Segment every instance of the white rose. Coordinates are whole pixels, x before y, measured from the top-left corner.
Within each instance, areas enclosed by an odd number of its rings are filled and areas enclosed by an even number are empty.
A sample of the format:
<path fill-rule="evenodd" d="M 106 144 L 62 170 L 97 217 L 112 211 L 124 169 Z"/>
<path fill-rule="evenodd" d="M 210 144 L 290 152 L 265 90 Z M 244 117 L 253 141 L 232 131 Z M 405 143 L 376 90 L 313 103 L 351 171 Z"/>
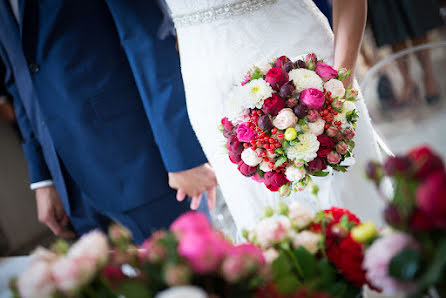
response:
<path fill-rule="evenodd" d="M 58 289 L 68 294 L 72 294 L 90 282 L 95 276 L 99 269 L 95 260 L 88 256 L 70 257 L 66 256 L 61 258 L 55 262 L 52 268 L 52 273 L 54 277 L 55 282 Z"/>
<path fill-rule="evenodd" d="M 291 222 L 287 217 L 283 216 L 278 216 L 276 217 L 269 217 L 262 220 L 259 223 L 256 227 L 255 230 L 256 237 L 259 244 L 262 248 L 266 249 L 270 247 L 274 244 L 282 241 L 286 239 L 289 235 L 291 228 Z"/>
<path fill-rule="evenodd" d="M 342 111 L 336 115 L 334 117 L 334 121 L 340 121 L 344 127 L 347 123 L 347 121 L 346 114 L 351 111 L 356 109 L 356 105 L 353 102 L 349 101 L 344 101 L 342 107 Z"/>
<path fill-rule="evenodd" d="M 293 182 L 298 181 L 305 177 L 306 172 L 304 168 L 299 168 L 292 166 L 288 166 L 285 171 L 285 175 L 288 180 Z"/>
<path fill-rule="evenodd" d="M 262 164 L 261 162 L 259 167 L 261 171 L 262 170 L 264 172 L 269 172 L 273 170 L 270 168 L 269 167 L 269 162 L 262 161 Z"/>
<path fill-rule="evenodd" d="M 249 109 L 244 107 L 243 108 L 244 100 L 246 97 L 246 90 L 241 87 L 236 87 L 231 90 L 224 105 L 224 114 L 229 120 L 235 124 L 239 124 L 247 121 L 250 119 L 249 114 Z"/>
<path fill-rule="evenodd" d="M 267 263 L 269 264 L 273 263 L 275 259 L 279 256 L 279 254 L 277 250 L 273 248 L 269 248 L 269 249 L 263 252 L 263 254 Z"/>
<path fill-rule="evenodd" d="M 292 80 L 296 88 L 296 91 L 300 93 L 301 92 L 306 89 L 313 88 L 323 91 L 323 80 L 313 71 L 307 69 L 299 68 L 300 69 L 295 69 L 290 71 L 289 74 L 289 80 Z"/>
<path fill-rule="evenodd" d="M 256 152 L 250 148 L 246 148 L 241 154 L 241 158 L 243 162 L 249 166 L 254 167 L 261 163 L 263 159 L 262 158 L 258 156 Z"/>
<path fill-rule="evenodd" d="M 292 222 L 294 226 L 300 229 L 304 228 L 310 224 L 313 218 L 312 213 L 309 207 L 296 201 L 290 204 L 289 209 L 289 217 Z"/>
<path fill-rule="evenodd" d="M 272 67 L 272 64 L 266 61 L 263 61 L 259 63 L 256 66 L 259 70 L 261 74 L 265 75 Z"/>
<path fill-rule="evenodd" d="M 208 296 L 205 291 L 197 287 L 193 286 L 179 286 L 175 287 L 172 287 L 165 290 L 156 294 L 155 298 L 207 298 Z"/>
<path fill-rule="evenodd" d="M 324 86 L 327 92 L 331 92 L 331 96 L 333 99 L 338 98 L 343 98 L 345 94 L 345 90 L 344 86 L 342 82 L 336 79 L 331 79 L 325 83 Z"/>
<path fill-rule="evenodd" d="M 321 118 L 319 118 L 314 122 L 312 122 L 308 123 L 309 128 L 310 132 L 316 136 L 317 136 L 321 135 L 324 131 L 325 122 L 326 121 Z"/>
<path fill-rule="evenodd" d="M 18 290 L 21 296 L 25 298 L 31 298 L 52 297 L 56 290 L 56 287 L 52 278 L 51 268 L 51 264 L 43 261 L 36 261 L 27 268 L 25 270 L 18 278 L 17 283 Z"/>
<path fill-rule="evenodd" d="M 321 239 L 321 235 L 319 234 L 308 231 L 302 231 L 295 236 L 293 240 L 293 246 L 296 248 L 300 246 L 301 246 L 308 250 L 311 254 L 315 254 L 318 251 L 319 247 L 319 243 Z"/>
<path fill-rule="evenodd" d="M 106 235 L 99 231 L 95 230 L 83 236 L 72 246 L 66 256 L 70 258 L 75 258 L 79 257 L 82 258 L 87 257 L 94 260 L 98 266 L 104 265 L 108 258 L 108 254 L 109 248 L 108 241 Z"/>
<path fill-rule="evenodd" d="M 298 119 L 296 115 L 294 113 L 290 108 L 283 108 L 278 114 L 273 121 L 273 125 L 277 128 L 281 130 L 284 130 L 288 128 L 296 126 Z"/>

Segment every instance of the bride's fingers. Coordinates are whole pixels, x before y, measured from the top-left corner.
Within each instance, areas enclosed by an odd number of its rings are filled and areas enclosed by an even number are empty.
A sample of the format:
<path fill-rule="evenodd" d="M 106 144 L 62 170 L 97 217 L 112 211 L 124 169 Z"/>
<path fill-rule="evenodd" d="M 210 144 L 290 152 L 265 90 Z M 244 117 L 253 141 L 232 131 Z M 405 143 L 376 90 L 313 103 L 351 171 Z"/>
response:
<path fill-rule="evenodd" d="M 214 186 L 213 188 L 209 189 L 208 192 L 208 208 L 211 210 L 215 208 L 216 202 L 216 190 Z"/>
<path fill-rule="evenodd" d="M 193 210 L 197 210 L 199 206 L 202 196 L 202 194 L 201 194 L 194 196 L 192 199 L 190 207 Z"/>
<path fill-rule="evenodd" d="M 178 189 L 176 196 L 177 201 L 181 202 L 185 199 L 186 195 L 184 191 L 182 189 Z"/>

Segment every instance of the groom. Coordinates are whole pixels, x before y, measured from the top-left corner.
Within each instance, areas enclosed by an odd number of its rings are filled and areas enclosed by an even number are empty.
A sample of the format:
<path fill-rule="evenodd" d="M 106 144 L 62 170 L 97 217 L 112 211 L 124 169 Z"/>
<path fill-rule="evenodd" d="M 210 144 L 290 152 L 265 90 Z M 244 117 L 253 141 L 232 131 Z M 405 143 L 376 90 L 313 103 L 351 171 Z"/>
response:
<path fill-rule="evenodd" d="M 187 114 L 178 58 L 173 37 L 162 40 L 157 39 L 157 31 L 163 16 L 155 1 L 99 0 L 68 0 L 50 1 L 28 0 L 0 0 L 0 59 L 4 63 L 5 75 L 0 78 L 13 98 L 18 121 L 23 137 L 23 148 L 28 161 L 32 189 L 36 190 L 39 220 L 45 223 L 59 236 L 72 236 L 69 226 L 70 221 L 78 235 L 95 228 L 106 229 L 112 220 L 131 228 L 136 242 L 141 242 L 155 229 L 166 227 L 179 215 L 189 210 L 189 205 L 183 200 L 186 195 L 193 198 L 191 207 L 196 210 L 202 193 L 208 190 L 210 205 L 215 198 L 213 194 L 216 181 L 191 127 Z"/>

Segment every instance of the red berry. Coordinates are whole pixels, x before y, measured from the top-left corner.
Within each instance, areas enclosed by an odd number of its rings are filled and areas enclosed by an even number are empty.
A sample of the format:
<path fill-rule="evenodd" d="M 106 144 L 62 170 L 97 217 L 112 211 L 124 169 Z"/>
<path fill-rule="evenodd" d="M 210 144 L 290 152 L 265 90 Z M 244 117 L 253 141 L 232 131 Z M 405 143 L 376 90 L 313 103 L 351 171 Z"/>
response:
<path fill-rule="evenodd" d="M 251 149 L 255 151 L 257 148 L 254 144 L 253 146 L 252 144 Z"/>
<path fill-rule="evenodd" d="M 322 110 L 319 112 L 320 116 L 323 116 L 324 114 L 323 110 Z"/>
<path fill-rule="evenodd" d="M 331 96 L 331 92 L 329 90 L 327 93 L 328 96 Z"/>
<path fill-rule="evenodd" d="M 262 152 L 261 156 L 262 154 L 262 157 L 266 157 L 267 156 L 267 152 L 263 151 L 265 152 Z"/>
<path fill-rule="evenodd" d="M 280 143 L 276 143 L 275 147 L 278 148 L 282 147 L 281 146 L 281 144 Z"/>
<path fill-rule="evenodd" d="M 327 129 L 330 127 L 330 125 L 326 124 L 325 124 L 324 128 Z"/>
<path fill-rule="evenodd" d="M 268 149 L 269 153 L 274 154 L 275 154 L 275 153 L 274 149 L 269 149 L 269 151 Z"/>
<path fill-rule="evenodd" d="M 262 111 L 261 110 L 257 110 L 257 115 L 261 115 L 262 113 Z"/>
<path fill-rule="evenodd" d="M 334 115 L 338 115 L 338 111 L 334 110 L 333 113 Z"/>
<path fill-rule="evenodd" d="M 269 141 L 269 137 L 265 136 L 264 139 L 265 142 L 268 142 Z"/>
<path fill-rule="evenodd" d="M 265 161 L 263 162 L 269 162 L 269 158 L 267 157 L 266 156 L 263 160 Z M 266 153 L 266 152 L 265 151 L 265 153 Z"/>
<path fill-rule="evenodd" d="M 261 141 L 257 141 L 256 143 L 257 147 L 261 147 L 262 146 L 262 142 Z"/>
<path fill-rule="evenodd" d="M 270 162 L 268 166 L 270 169 L 273 169 L 275 165 L 275 163 L 271 162 Z"/>
<path fill-rule="evenodd" d="M 243 143 L 243 147 L 246 148 L 250 147 L 249 146 L 249 144 L 247 143 Z"/>
<path fill-rule="evenodd" d="M 328 110 L 324 110 L 323 113 L 325 115 L 329 114 L 328 113 Z"/>
<path fill-rule="evenodd" d="M 275 139 L 273 138 L 269 138 L 269 143 L 271 143 L 271 144 L 275 143 Z"/>
<path fill-rule="evenodd" d="M 270 146 L 267 142 L 265 145 L 264 143 L 264 148 L 267 149 L 271 148 L 270 147 Z"/>
<path fill-rule="evenodd" d="M 280 133 L 279 135 L 278 133 L 278 138 L 281 139 L 285 138 L 284 137 L 284 135 Z"/>
<path fill-rule="evenodd" d="M 272 128 L 271 131 L 272 134 L 276 134 L 277 133 L 277 129 L 276 128 Z"/>

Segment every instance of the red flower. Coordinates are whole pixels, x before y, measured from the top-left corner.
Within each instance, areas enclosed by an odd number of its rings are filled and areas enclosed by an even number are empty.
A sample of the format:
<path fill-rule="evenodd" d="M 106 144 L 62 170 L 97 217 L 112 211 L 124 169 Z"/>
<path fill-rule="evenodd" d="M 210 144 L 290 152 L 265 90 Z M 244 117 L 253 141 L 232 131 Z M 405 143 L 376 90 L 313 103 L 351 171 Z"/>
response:
<path fill-rule="evenodd" d="M 226 146 L 229 151 L 229 152 L 233 152 L 237 154 L 241 154 L 242 150 L 243 152 L 243 147 L 242 143 L 238 140 L 236 136 L 230 135 L 227 140 Z"/>
<path fill-rule="evenodd" d="M 229 152 L 229 158 L 232 163 L 237 164 L 241 161 L 242 161 L 241 156 L 241 155 L 242 154 L 233 151 Z"/>
<path fill-rule="evenodd" d="M 416 192 L 416 199 L 418 207 L 430 216 L 434 218 L 440 217 L 446 217 L 446 174 L 444 170 L 441 170 L 436 172 L 429 175 L 425 180 L 418 188 Z"/>
<path fill-rule="evenodd" d="M 255 167 L 251 167 L 246 164 L 242 161 L 240 161 L 238 165 L 238 169 L 242 175 L 247 176 L 245 177 L 250 177 L 254 175 L 257 171 L 257 168 Z"/>
<path fill-rule="evenodd" d="M 288 57 L 284 56 L 280 56 L 282 57 L 277 58 L 274 63 L 275 67 L 283 68 L 284 64 L 287 62 L 291 61 Z"/>
<path fill-rule="evenodd" d="M 413 149 L 408 153 L 408 157 L 414 162 L 415 166 L 415 177 L 422 180 L 426 178 L 429 174 L 435 172 L 435 171 L 444 169 L 444 165 L 442 159 L 436 154 L 427 146 L 417 147 Z"/>
<path fill-rule="evenodd" d="M 404 156 L 393 156 L 395 157 L 391 157 L 387 158 L 386 162 L 385 162 L 383 167 L 385 172 L 387 176 L 393 176 L 397 174 L 406 175 L 408 175 L 412 168 L 412 162 L 408 157 Z"/>
<path fill-rule="evenodd" d="M 317 172 L 321 170 L 323 170 L 327 168 L 326 163 L 324 159 L 320 157 L 318 157 L 308 163 L 308 167 L 311 172 Z"/>
<path fill-rule="evenodd" d="M 279 113 L 279 111 L 285 108 L 285 101 L 278 94 L 274 93 L 273 93 L 271 97 L 267 98 L 264 102 L 262 108 L 263 112 L 270 115 L 275 116 Z"/>
<path fill-rule="evenodd" d="M 224 131 L 225 132 L 223 132 L 226 137 L 233 132 L 234 127 L 231 121 L 229 121 L 227 117 L 226 117 L 221 120 L 221 121 Z"/>
<path fill-rule="evenodd" d="M 265 81 L 268 82 L 275 91 L 278 91 L 282 85 L 288 82 L 289 78 L 288 74 L 281 68 L 277 67 L 273 67 L 266 73 L 265 77 Z"/>
<path fill-rule="evenodd" d="M 286 184 L 289 182 L 286 178 L 284 174 L 273 172 L 269 172 L 264 174 L 264 182 L 266 186 L 269 190 L 274 192 L 278 191 L 281 186 Z"/>
<path fill-rule="evenodd" d="M 317 138 L 320 144 L 319 151 L 318 149 L 317 155 L 321 157 L 325 157 L 328 153 L 334 150 L 335 142 L 335 140 L 334 139 L 329 137 L 325 134 L 321 134 L 323 135 L 319 135 Z"/>

